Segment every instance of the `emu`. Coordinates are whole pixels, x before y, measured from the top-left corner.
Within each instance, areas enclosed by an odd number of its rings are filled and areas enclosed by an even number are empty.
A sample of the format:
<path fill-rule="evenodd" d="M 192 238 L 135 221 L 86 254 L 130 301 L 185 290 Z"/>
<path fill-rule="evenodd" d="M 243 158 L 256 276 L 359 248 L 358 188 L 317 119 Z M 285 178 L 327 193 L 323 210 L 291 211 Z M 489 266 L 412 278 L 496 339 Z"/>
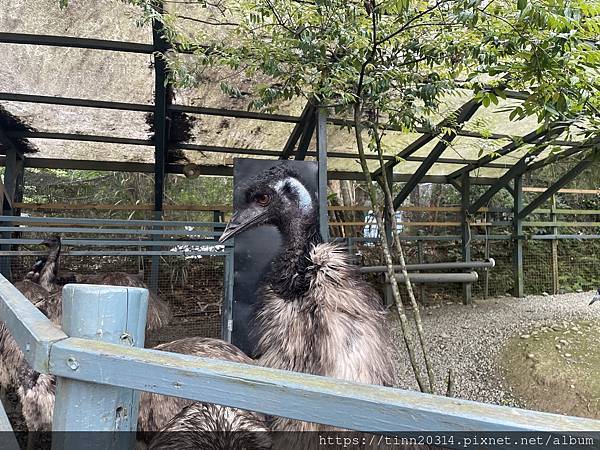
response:
<path fill-rule="evenodd" d="M 594 296 L 590 302 L 589 305 L 591 305 L 598 301 L 600 301 L 600 288 L 599 288 Z"/>
<path fill-rule="evenodd" d="M 38 373 L 30 368 L 18 346 L 2 322 L 0 326 L 0 353 L 3 362 L 0 372 L 0 381 L 3 387 L 15 387 L 22 405 L 22 412 L 29 431 L 45 431 L 51 429 L 53 411 L 55 396 L 55 378 L 51 375 Z M 16 285 L 26 297 L 55 324 L 60 325 L 62 317 L 62 287 L 57 282 L 61 248 L 60 236 L 53 236 L 42 243 L 49 248 L 48 256 L 37 261 L 20 286 Z M 155 296 L 150 296 L 146 328 L 146 333 L 159 328 L 169 320 L 170 312 L 168 306 Z M 123 276 L 119 273 L 108 279 L 116 285 L 122 285 L 136 287 L 147 287 L 139 280 Z M 45 288 L 32 282 L 31 279 L 35 279 L 44 284 Z"/>
<path fill-rule="evenodd" d="M 36 306 L 40 306 L 56 296 L 56 292 L 49 292 L 53 288 L 48 284 L 48 280 L 52 280 L 52 275 L 56 266 L 52 261 L 48 263 L 48 257 L 43 257 L 35 261 L 31 271 L 28 272 L 23 280 L 15 283 L 15 287 Z M 0 321 L 0 385 L 3 390 L 19 387 L 21 373 L 21 369 L 25 363 L 23 355 L 19 347 L 10 334 L 4 323 Z M 58 247 L 51 247 L 57 243 L 54 239 L 46 239 L 41 243 L 50 249 L 49 253 L 57 259 L 60 252 L 60 240 Z M 39 283 L 43 279 L 47 288 L 42 287 Z"/>
<path fill-rule="evenodd" d="M 196 402 L 186 407 L 170 421 L 150 443 L 149 450 L 229 450 L 236 449 L 259 450 L 266 450 L 271 448 L 272 442 L 264 421 L 258 414 L 226 407 Z"/>
<path fill-rule="evenodd" d="M 267 434 L 266 419 L 262 414 L 223 406 L 195 402 L 181 398 L 163 396 L 158 394 L 143 392 L 140 398 L 138 429 L 142 441 L 147 441 L 149 437 L 155 436 L 150 443 L 150 449 L 190 449 L 225 450 L 243 448 L 260 450 L 270 448 L 271 444 L 270 438 Z M 252 360 L 236 347 L 228 343 L 217 339 L 194 337 L 179 340 L 157 346 L 157 350 L 218 359 L 248 364 L 255 364 Z M 155 431 L 162 431 L 157 436 Z"/>
<path fill-rule="evenodd" d="M 222 449 L 237 448 L 228 445 L 239 442 L 246 442 L 250 444 L 268 442 L 266 437 L 254 441 L 251 431 L 265 431 L 265 418 L 259 414 L 221 406 L 197 404 L 188 400 L 145 393 L 141 394 L 138 427 L 140 431 L 158 431 L 162 428 L 168 431 L 175 431 L 187 425 L 196 427 L 196 433 L 170 433 L 155 445 L 174 445 L 181 436 L 199 442 L 210 437 L 210 430 L 237 431 L 220 437 L 213 444 L 213 449 Z M 18 361 L 15 361 L 15 370 L 19 375 L 19 385 L 18 392 L 22 407 L 22 412 L 29 431 L 50 431 L 52 422 L 55 398 L 55 376 L 39 373 L 30 368 L 14 341 L 11 346 L 18 351 Z M 190 338 L 159 345 L 156 349 L 206 357 L 222 359 L 252 364 L 254 362 L 237 348 L 223 341 L 205 338 Z M 57 271 L 59 251 L 53 251 L 60 246 L 60 239 L 52 240 L 50 254 L 41 267 L 37 265 L 40 279 L 46 279 L 51 292 L 45 291 L 47 295 L 35 305 L 55 323 L 60 323 L 62 313 L 62 290 L 54 284 Z M 112 278 L 108 276 L 94 279 L 115 282 L 128 279 L 118 275 Z M 156 314 L 157 308 L 152 313 L 149 307 L 149 314 Z M 258 446 L 246 448 L 270 448 Z M 156 319 L 151 323 L 160 323 Z M 180 413 L 179 418 L 173 418 Z M 182 412 L 187 406 L 191 407 Z"/>
<path fill-rule="evenodd" d="M 261 303 L 258 310 L 256 323 L 258 363 L 265 366 L 378 385 L 393 386 L 395 380 L 393 364 L 390 353 L 392 349 L 387 318 L 378 295 L 361 277 L 351 264 L 345 251 L 339 246 L 323 242 L 318 229 L 318 216 L 316 194 L 309 192 L 300 175 L 280 164 L 255 176 L 242 187 L 240 203 L 221 237 L 220 242 L 261 225 L 274 225 L 280 231 L 283 241 L 283 249 L 272 263 L 270 272 L 266 275 L 258 292 Z M 274 430 L 324 430 L 330 427 L 277 417 L 272 424 Z"/>

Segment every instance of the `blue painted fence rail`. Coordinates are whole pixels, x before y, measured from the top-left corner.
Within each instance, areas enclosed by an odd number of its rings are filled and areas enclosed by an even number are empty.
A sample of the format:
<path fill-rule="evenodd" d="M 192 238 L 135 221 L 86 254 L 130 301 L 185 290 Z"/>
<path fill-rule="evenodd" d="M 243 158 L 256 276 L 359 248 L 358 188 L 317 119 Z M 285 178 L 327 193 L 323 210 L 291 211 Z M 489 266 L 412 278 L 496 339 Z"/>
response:
<path fill-rule="evenodd" d="M 80 337 L 68 337 L 50 322 L 4 278 L 0 276 L 0 315 L 21 347 L 26 350 L 26 358 L 38 371 L 50 373 L 66 379 L 128 389 L 142 390 L 258 411 L 268 414 L 321 423 L 362 431 L 385 432 L 400 431 L 600 431 L 600 421 L 524 410 L 420 393 L 412 391 L 359 384 L 323 377 L 290 372 L 230 362 L 137 348 Z M 76 298 L 90 287 L 73 285 L 69 288 Z M 103 293 L 110 295 L 111 288 L 104 287 Z M 68 363 L 77 360 L 76 369 Z"/>

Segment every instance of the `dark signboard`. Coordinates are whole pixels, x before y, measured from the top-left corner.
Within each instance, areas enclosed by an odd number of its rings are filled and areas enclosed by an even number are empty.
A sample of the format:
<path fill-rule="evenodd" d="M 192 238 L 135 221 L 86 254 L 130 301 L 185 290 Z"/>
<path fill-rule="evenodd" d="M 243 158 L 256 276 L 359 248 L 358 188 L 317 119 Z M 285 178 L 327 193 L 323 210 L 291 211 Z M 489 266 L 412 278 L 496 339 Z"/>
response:
<path fill-rule="evenodd" d="M 253 320 L 258 301 L 256 291 L 264 275 L 268 272 L 271 261 L 278 255 L 281 249 L 281 238 L 277 229 L 272 226 L 262 226 L 243 233 L 235 237 L 234 248 L 234 278 L 232 315 L 233 319 L 232 343 L 249 355 L 253 352 L 255 345 L 255 339 L 252 335 Z M 317 163 L 310 161 L 284 161 L 262 160 L 241 158 L 234 160 L 234 211 L 237 206 L 243 193 L 238 191 L 238 187 L 243 185 L 249 178 L 274 166 L 283 164 L 288 165 L 302 177 L 310 191 L 317 193 L 318 188 Z"/>

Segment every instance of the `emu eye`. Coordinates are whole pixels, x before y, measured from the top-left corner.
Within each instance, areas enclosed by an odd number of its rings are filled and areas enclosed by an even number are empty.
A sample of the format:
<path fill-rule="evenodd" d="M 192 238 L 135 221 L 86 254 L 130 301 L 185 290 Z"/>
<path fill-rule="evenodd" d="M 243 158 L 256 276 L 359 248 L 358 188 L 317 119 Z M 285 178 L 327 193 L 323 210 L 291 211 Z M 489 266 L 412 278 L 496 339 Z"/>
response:
<path fill-rule="evenodd" d="M 271 199 L 270 195 L 266 194 L 258 194 L 256 197 L 256 202 L 261 206 L 266 206 L 270 203 Z"/>

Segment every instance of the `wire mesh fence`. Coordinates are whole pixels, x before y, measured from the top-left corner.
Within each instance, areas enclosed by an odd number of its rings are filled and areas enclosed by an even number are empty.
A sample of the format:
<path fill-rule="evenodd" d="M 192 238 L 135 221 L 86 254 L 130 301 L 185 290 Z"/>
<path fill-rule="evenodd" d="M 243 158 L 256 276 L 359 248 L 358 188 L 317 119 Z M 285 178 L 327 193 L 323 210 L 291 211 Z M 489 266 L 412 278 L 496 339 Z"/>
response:
<path fill-rule="evenodd" d="M 549 294 L 592 290 L 597 289 L 600 279 L 600 261 L 595 257 L 600 251 L 600 240 L 591 240 L 559 239 L 554 242 L 550 240 L 524 240 L 523 251 L 524 288 L 526 294 Z M 493 258 L 496 264 L 492 269 L 472 269 L 478 273 L 478 281 L 472 284 L 472 295 L 476 298 L 484 298 L 511 295 L 514 289 L 513 254 L 513 241 L 509 239 L 503 240 L 491 240 L 479 239 L 471 242 L 471 259 L 475 261 Z M 461 240 L 424 241 L 403 241 L 406 264 L 447 262 L 461 260 Z M 449 301 L 460 301 L 462 297 L 462 285 L 458 283 L 444 283 L 422 284 L 416 283 L 413 288 L 417 299 L 420 303 L 428 305 Z M 356 242 L 351 246 L 357 262 L 364 266 L 376 266 L 385 264 L 380 244 L 370 242 L 364 243 Z M 373 284 L 383 293 L 384 289 L 384 275 L 366 274 L 369 280 Z M 407 292 L 402 283 L 399 284 L 403 300 L 407 298 Z M 552 257 L 554 245 L 556 257 Z"/>

